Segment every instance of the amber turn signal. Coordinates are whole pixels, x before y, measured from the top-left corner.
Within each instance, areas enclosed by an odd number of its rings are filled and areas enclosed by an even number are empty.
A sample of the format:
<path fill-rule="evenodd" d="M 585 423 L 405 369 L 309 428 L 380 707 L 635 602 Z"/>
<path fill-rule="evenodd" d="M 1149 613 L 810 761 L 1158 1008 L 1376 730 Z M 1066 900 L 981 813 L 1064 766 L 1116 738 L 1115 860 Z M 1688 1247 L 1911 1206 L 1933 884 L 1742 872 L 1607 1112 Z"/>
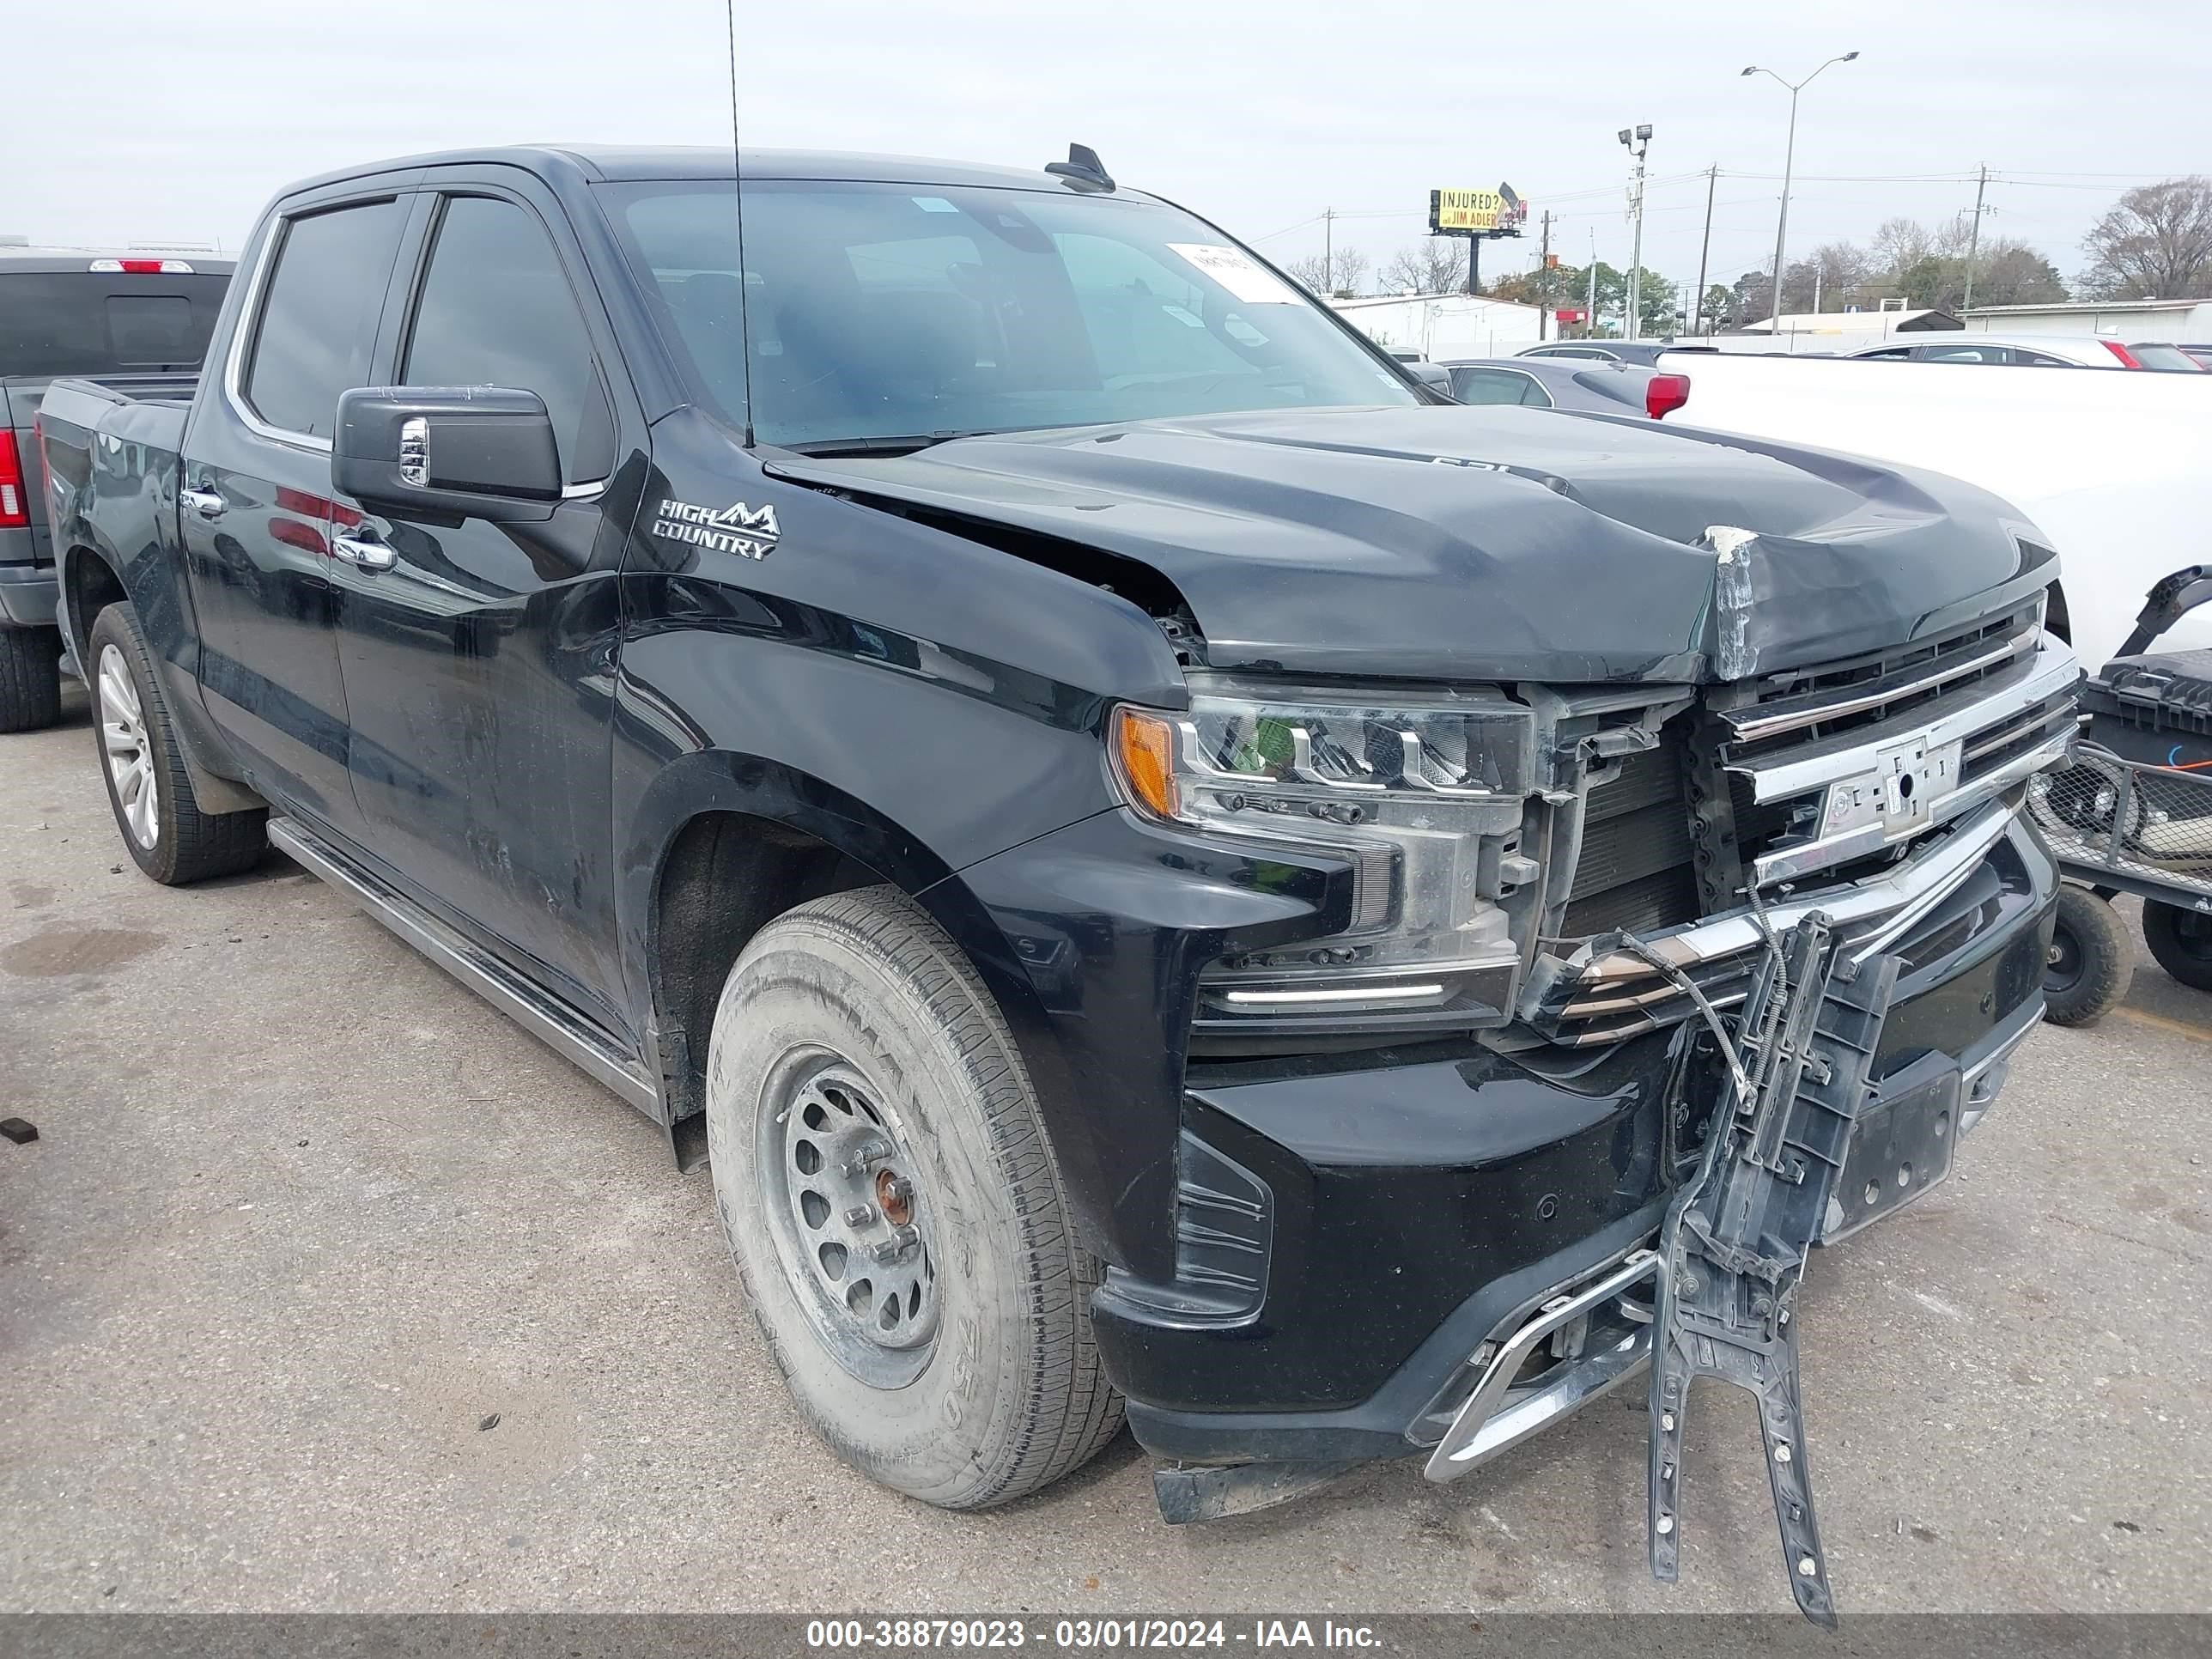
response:
<path fill-rule="evenodd" d="M 1172 758 L 1172 729 L 1170 722 L 1158 715 L 1124 705 L 1115 711 L 1113 731 L 1113 750 L 1117 774 L 1133 804 L 1163 819 L 1177 817 L 1180 804 Z"/>

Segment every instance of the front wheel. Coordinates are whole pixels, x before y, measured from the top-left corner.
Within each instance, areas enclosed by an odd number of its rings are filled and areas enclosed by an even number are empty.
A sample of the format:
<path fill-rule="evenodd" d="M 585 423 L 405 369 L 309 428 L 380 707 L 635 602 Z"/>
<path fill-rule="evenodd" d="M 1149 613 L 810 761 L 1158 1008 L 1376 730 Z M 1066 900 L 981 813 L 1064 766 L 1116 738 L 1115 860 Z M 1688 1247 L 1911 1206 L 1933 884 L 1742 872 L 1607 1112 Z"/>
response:
<path fill-rule="evenodd" d="M 1076 1244 L 1032 1088 L 1005 1021 L 973 968 L 926 913 L 895 889 L 879 886 L 808 902 L 769 922 L 746 946 L 726 981 L 714 1022 L 707 1089 L 708 1144 L 719 1208 L 755 1316 L 804 1416 L 838 1456 L 881 1484 L 947 1509 L 980 1508 L 1018 1499 L 1072 1471 L 1114 1437 L 1122 1416 L 1091 1339 L 1089 1304 L 1099 1266 Z"/>
<path fill-rule="evenodd" d="M 2052 941 L 2045 973 L 2045 1018 L 2061 1026 L 2084 1026 L 2103 1017 L 2123 1000 L 2131 981 L 2133 969 L 2131 947 L 2118 916 L 2110 905 L 2088 890 L 2068 883 L 2060 886 Z"/>
<path fill-rule="evenodd" d="M 2147 900 L 2143 907 L 2142 932 L 2147 946 L 2162 968 L 2178 981 L 2198 990 L 2212 991 L 2212 915 L 2179 905 Z"/>

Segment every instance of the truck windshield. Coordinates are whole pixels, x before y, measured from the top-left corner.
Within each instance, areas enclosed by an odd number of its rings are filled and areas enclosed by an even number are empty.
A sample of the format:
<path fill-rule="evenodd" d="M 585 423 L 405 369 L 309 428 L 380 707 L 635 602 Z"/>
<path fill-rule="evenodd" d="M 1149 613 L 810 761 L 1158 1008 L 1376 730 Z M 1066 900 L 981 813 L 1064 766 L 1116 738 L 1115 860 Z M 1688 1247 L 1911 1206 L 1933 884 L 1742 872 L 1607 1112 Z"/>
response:
<path fill-rule="evenodd" d="M 988 187 L 775 180 L 745 185 L 742 286 L 732 183 L 725 180 L 603 186 L 642 283 L 659 301 L 669 343 L 689 357 L 697 394 L 730 419 L 744 408 L 739 295 L 748 297 L 753 425 L 757 441 L 779 446 L 923 442 L 937 436 L 1280 408 L 1413 404 L 1419 398 L 1304 295 L 1191 216 L 1157 203 L 1123 198 Z"/>

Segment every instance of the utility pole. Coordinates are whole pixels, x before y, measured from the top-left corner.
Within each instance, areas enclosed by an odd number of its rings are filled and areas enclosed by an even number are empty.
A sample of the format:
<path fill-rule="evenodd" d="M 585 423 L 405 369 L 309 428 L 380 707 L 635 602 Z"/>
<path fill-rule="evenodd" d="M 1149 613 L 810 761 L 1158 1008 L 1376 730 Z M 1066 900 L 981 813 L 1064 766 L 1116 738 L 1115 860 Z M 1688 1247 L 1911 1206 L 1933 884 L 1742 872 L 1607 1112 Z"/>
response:
<path fill-rule="evenodd" d="M 1708 168 L 1709 186 L 1700 258 L 1699 272 L 1691 317 L 1692 324 L 1692 331 L 1693 337 L 1699 331 L 1698 325 L 1702 319 L 1703 298 L 1705 293 L 1715 187 L 1718 170 L 1717 164 Z"/>
<path fill-rule="evenodd" d="M 1978 254 L 1979 226 L 1985 209 L 1984 204 L 1988 170 L 1985 163 L 1980 167 L 1969 250 L 1966 259 L 1961 314 L 1972 307 L 1975 265 Z"/>
<path fill-rule="evenodd" d="M 1618 135 L 1620 143 L 1630 149 L 1636 163 L 1631 194 L 1631 209 L 1633 222 L 1632 263 L 1628 275 L 1625 337 L 1632 341 L 1640 337 L 1640 289 L 1645 159 L 1652 131 L 1650 124 L 1641 124 L 1632 129 L 1621 129 Z"/>
<path fill-rule="evenodd" d="M 1333 228 L 1334 210 L 1331 207 L 1324 209 L 1324 262 L 1323 278 L 1324 299 L 1333 295 L 1335 286 L 1333 258 Z"/>
<path fill-rule="evenodd" d="M 1595 335 L 1596 324 L 1597 283 L 1597 260 L 1594 227 L 1590 232 L 1590 256 L 1588 271 L 1588 295 L 1584 322 L 1585 336 Z"/>
<path fill-rule="evenodd" d="M 1547 209 L 1542 216 L 1540 254 L 1540 300 L 1547 301 L 1550 291 L 1549 282 L 1551 229 L 1553 219 L 1553 213 Z M 1551 312 L 1547 302 L 1540 305 L 1540 341 L 1547 338 Z"/>

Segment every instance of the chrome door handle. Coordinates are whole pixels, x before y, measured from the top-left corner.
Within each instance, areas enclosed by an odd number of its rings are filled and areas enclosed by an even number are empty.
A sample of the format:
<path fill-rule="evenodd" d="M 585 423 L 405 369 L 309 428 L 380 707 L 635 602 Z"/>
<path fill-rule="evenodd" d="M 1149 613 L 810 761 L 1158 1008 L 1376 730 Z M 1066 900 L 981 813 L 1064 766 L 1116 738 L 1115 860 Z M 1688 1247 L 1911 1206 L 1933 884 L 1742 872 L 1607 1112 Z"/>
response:
<path fill-rule="evenodd" d="M 331 545 L 334 556 L 366 570 L 379 571 L 391 568 L 398 562 L 397 550 L 381 541 L 369 541 L 342 534 L 333 535 Z"/>
<path fill-rule="evenodd" d="M 193 510 L 203 519 L 211 520 L 222 517 L 228 505 L 223 496 L 216 491 L 189 489 L 179 489 L 179 498 L 180 504 Z"/>

